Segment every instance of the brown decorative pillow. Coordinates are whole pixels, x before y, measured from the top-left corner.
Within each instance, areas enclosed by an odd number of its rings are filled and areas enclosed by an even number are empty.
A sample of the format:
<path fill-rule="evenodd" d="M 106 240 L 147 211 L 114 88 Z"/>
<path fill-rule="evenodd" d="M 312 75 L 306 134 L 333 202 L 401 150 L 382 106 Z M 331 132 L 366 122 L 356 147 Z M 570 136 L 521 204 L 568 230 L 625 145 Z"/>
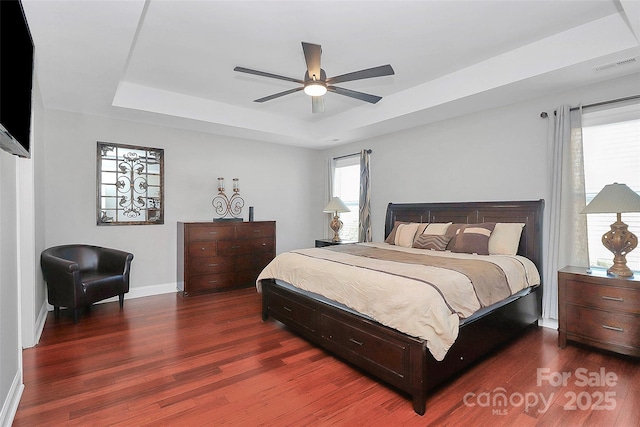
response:
<path fill-rule="evenodd" d="M 423 249 L 427 249 L 439 251 L 445 251 L 447 247 L 448 242 L 451 240 L 451 236 L 443 235 L 424 234 L 420 234 L 415 238 L 413 245 L 414 248 Z"/>
<path fill-rule="evenodd" d="M 458 231 L 455 238 L 455 242 L 452 249 L 452 252 L 476 254 L 481 255 L 489 255 L 488 245 L 491 234 L 495 227 L 496 223 L 494 222 L 486 222 L 488 223 L 472 224 L 463 225 Z"/>
<path fill-rule="evenodd" d="M 449 226 L 445 234 L 451 238 L 447 246 L 447 250 L 453 250 L 453 246 L 454 247 L 457 234 L 461 227 L 462 227 L 468 224 L 458 223 L 453 223 L 453 224 Z"/>
<path fill-rule="evenodd" d="M 389 234 L 385 240 L 385 244 L 386 243 L 393 245 L 395 244 L 395 235 L 400 224 L 407 224 L 407 222 L 397 221 L 395 221 L 394 224 L 392 231 Z"/>

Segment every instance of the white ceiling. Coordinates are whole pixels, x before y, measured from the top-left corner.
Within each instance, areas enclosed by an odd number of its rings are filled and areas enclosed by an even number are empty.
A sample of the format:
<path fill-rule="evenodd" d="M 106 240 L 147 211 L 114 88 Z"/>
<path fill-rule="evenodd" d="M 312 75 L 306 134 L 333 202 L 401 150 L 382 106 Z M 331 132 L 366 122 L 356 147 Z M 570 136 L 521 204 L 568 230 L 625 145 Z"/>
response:
<path fill-rule="evenodd" d="M 170 1 L 166 0 L 76 1 L 22 0 L 36 48 L 36 71 L 45 108 L 108 116 L 271 142 L 316 148 L 328 147 L 587 84 L 640 72 L 640 57 L 633 63 L 595 72 L 594 67 L 640 56 L 640 4 L 637 0 L 557 1 L 245 1 Z M 339 84 L 346 88 L 382 96 L 383 100 L 374 105 L 333 93 L 324 96 L 326 112 L 312 115 L 310 98 L 301 91 L 261 104 L 252 100 L 296 87 L 295 83 L 234 72 L 235 65 L 300 79 L 306 70 L 301 41 L 323 45 L 322 68 L 331 76 L 391 63 L 396 75 Z"/>

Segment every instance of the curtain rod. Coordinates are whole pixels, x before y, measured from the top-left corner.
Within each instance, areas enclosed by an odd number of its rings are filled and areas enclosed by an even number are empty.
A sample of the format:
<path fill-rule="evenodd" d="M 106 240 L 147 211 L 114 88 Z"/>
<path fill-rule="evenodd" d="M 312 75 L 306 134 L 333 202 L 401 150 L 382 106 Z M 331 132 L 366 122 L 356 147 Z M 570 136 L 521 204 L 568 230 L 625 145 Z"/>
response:
<path fill-rule="evenodd" d="M 614 103 L 632 100 L 640 98 L 640 95 L 632 95 L 632 96 L 605 101 L 594 103 L 576 107 L 571 107 L 569 111 L 574 111 L 583 108 L 588 108 L 606 105 Z M 547 112 L 543 112 L 539 113 L 541 118 L 547 118 L 548 116 Z M 554 109 L 554 115 L 557 113 Z"/>
<path fill-rule="evenodd" d="M 334 157 L 333 160 L 336 160 L 349 157 L 356 156 L 360 154 L 359 152 L 357 153 L 356 153 Z M 370 149 L 366 149 L 367 153 L 370 154 L 372 153 L 372 150 Z"/>

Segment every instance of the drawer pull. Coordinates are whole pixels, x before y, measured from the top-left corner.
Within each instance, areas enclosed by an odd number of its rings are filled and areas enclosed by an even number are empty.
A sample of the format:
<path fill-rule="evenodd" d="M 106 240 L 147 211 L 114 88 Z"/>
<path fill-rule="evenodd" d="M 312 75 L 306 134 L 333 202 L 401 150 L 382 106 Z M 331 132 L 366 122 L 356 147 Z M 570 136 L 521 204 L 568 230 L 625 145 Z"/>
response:
<path fill-rule="evenodd" d="M 218 282 L 218 280 L 210 280 L 209 283 L 213 284 Z"/>
<path fill-rule="evenodd" d="M 201 251 L 205 251 L 206 249 L 203 247 L 201 247 Z"/>
<path fill-rule="evenodd" d="M 213 235 L 219 233 L 216 231 L 209 231 L 208 234 Z"/>
<path fill-rule="evenodd" d="M 266 246 L 266 243 L 262 243 L 262 246 Z"/>
<path fill-rule="evenodd" d="M 241 248 L 241 246 L 235 245 L 231 247 L 233 248 L 231 249 L 237 249 Z"/>
<path fill-rule="evenodd" d="M 288 312 L 292 312 L 292 309 L 286 306 L 283 306 L 283 309 Z"/>
<path fill-rule="evenodd" d="M 350 338 L 349 341 L 359 346 L 362 346 L 363 344 L 363 342 L 358 341 L 353 338 Z"/>
<path fill-rule="evenodd" d="M 606 325 L 602 325 L 602 327 L 606 329 L 615 331 L 620 332 L 624 332 L 624 329 L 619 327 L 612 326 Z"/>
<path fill-rule="evenodd" d="M 209 267 L 214 267 L 219 265 L 216 263 L 214 264 L 208 264 Z"/>
<path fill-rule="evenodd" d="M 261 233 L 261 230 L 253 230 L 254 233 Z"/>
<path fill-rule="evenodd" d="M 615 297 L 605 296 L 600 297 L 605 300 L 611 301 L 622 302 L 624 301 L 623 298 Z"/>

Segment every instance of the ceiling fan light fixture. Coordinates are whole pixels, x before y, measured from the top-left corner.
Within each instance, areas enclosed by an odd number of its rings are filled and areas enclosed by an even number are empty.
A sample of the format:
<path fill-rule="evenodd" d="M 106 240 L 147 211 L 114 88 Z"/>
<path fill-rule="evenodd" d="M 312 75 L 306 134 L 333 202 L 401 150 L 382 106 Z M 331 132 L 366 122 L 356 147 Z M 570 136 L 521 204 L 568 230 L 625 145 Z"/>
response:
<path fill-rule="evenodd" d="M 327 89 L 326 84 L 322 81 L 309 81 L 305 83 L 304 90 L 305 93 L 310 96 L 321 96 L 327 93 Z"/>

